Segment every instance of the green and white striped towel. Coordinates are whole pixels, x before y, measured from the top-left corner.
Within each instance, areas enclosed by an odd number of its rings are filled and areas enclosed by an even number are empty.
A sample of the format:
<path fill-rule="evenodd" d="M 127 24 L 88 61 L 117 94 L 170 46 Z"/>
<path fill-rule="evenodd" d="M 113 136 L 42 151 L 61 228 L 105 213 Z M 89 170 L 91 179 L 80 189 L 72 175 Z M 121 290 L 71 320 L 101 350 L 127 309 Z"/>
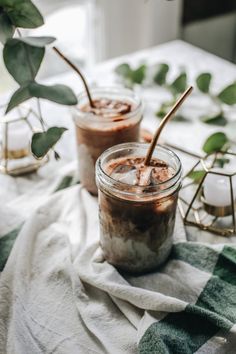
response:
<path fill-rule="evenodd" d="M 97 207 L 97 200 L 89 195 L 80 185 L 74 185 L 77 179 L 73 177 L 73 168 L 63 168 L 56 176 L 51 173 L 50 178 L 28 181 L 24 179 L 4 180 L 12 186 L 8 191 L 11 195 L 0 208 L 0 299 L 0 353 L 25 354 L 52 353 L 56 354 L 99 353 L 121 354 L 126 353 L 188 354 L 193 353 L 219 353 L 236 354 L 236 247 L 221 244 L 215 246 L 185 241 L 181 223 L 177 223 L 175 234 L 178 241 L 174 246 L 168 262 L 156 272 L 136 277 L 119 273 L 115 268 L 104 261 L 99 246 Z"/>

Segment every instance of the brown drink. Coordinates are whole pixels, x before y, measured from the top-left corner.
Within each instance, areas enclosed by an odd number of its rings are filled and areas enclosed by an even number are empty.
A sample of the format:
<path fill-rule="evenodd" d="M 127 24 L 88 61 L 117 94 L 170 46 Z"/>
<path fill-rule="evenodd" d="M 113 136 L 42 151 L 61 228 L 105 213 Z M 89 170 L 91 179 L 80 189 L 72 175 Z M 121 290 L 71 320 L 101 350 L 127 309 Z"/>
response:
<path fill-rule="evenodd" d="M 93 194 L 97 194 L 97 189 L 95 181 L 95 163 L 98 157 L 108 148 L 117 144 L 127 142 L 139 142 L 140 124 L 142 117 L 142 109 L 140 100 L 132 91 L 118 88 L 99 88 L 91 91 L 95 108 L 91 108 L 86 95 L 82 94 L 79 98 L 79 103 L 74 114 L 74 118 L 76 125 L 76 132 L 78 149 L 79 163 L 79 170 L 81 183 L 85 186 L 87 190 Z"/>
<path fill-rule="evenodd" d="M 162 264 L 169 255 L 172 245 L 172 236 L 174 227 L 177 199 L 181 181 L 181 164 L 177 156 L 171 151 L 161 146 L 156 146 L 150 166 L 144 166 L 144 159 L 148 148 L 148 144 L 136 143 L 118 145 L 105 151 L 97 162 L 97 183 L 99 191 L 100 244 L 106 260 L 122 270 L 134 273 L 140 273 L 152 270 Z"/>

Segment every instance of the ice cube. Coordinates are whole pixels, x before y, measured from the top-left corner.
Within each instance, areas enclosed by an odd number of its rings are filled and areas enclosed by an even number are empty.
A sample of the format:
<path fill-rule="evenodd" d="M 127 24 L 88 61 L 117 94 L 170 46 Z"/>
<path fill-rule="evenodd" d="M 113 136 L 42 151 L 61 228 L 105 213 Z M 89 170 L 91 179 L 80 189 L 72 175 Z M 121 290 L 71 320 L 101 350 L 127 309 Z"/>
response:
<path fill-rule="evenodd" d="M 121 165 L 117 165 L 113 170 L 113 173 L 117 173 L 121 174 L 129 172 L 133 170 L 136 170 L 135 166 L 127 165 L 123 164 L 125 165 L 119 164 Z"/>
<path fill-rule="evenodd" d="M 136 169 L 134 168 L 130 168 L 132 169 L 127 169 L 127 172 L 124 172 L 122 169 L 122 172 L 113 172 L 111 175 L 111 177 L 117 181 L 127 184 L 131 185 L 135 185 L 137 182 Z M 124 166 L 127 167 L 131 167 L 129 166 Z"/>

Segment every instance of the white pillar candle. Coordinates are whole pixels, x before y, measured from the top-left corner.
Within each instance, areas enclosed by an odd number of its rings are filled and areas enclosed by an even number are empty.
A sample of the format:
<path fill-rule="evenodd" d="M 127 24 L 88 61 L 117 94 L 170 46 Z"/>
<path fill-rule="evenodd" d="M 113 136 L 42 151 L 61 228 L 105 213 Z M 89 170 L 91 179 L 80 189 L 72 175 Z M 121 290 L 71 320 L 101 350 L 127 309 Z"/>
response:
<path fill-rule="evenodd" d="M 218 207 L 222 207 L 231 205 L 231 196 L 230 181 L 229 177 L 215 174 L 208 173 L 208 174 L 205 179 L 203 186 L 205 201 L 207 204 Z M 232 181 L 234 196 L 234 201 L 236 197 L 236 178 L 232 176 Z M 216 168 L 211 171 L 226 173 L 225 169 Z"/>
<path fill-rule="evenodd" d="M 8 151 L 15 151 L 28 149 L 32 133 L 26 122 L 22 121 L 18 121 L 14 122 L 8 123 L 7 136 L 7 143 L 6 140 L 6 124 L 3 124 L 2 135 L 2 137 L 3 149 L 7 148 Z"/>

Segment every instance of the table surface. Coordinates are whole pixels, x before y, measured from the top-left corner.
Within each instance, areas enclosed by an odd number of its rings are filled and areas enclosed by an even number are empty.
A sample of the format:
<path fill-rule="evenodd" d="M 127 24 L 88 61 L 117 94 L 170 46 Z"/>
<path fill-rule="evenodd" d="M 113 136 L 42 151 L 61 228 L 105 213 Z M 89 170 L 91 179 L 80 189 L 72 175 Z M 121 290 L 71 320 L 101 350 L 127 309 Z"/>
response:
<path fill-rule="evenodd" d="M 120 85 L 117 77 L 114 73 L 114 69 L 119 63 L 127 62 L 134 67 L 142 63 L 146 63 L 149 66 L 164 62 L 170 65 L 170 72 L 169 77 L 170 81 L 175 78 L 182 69 L 186 70 L 189 78 L 189 84 L 194 85 L 195 79 L 200 72 L 209 72 L 213 74 L 212 90 L 217 93 L 228 84 L 232 83 L 236 78 L 236 66 L 229 62 L 205 51 L 179 40 L 175 40 L 156 47 L 144 50 L 117 58 L 98 64 L 94 69 L 87 73 L 88 80 L 91 86 Z M 198 154 L 202 154 L 201 148 L 204 141 L 209 134 L 219 130 L 223 131 L 226 130 L 236 135 L 236 129 L 232 129 L 233 122 L 226 128 L 209 126 L 200 122 L 198 118 L 212 110 L 211 103 L 207 97 L 200 93 L 195 89 L 191 96 L 185 103 L 182 111 L 191 121 L 190 123 L 182 122 L 171 122 L 163 133 L 163 139 L 168 143 L 185 148 Z M 43 114 L 45 118 L 50 124 L 66 126 L 69 130 L 58 144 L 57 150 L 59 151 L 63 161 L 70 161 L 76 159 L 76 149 L 74 127 L 71 117 L 71 113 L 68 107 L 60 106 L 44 100 L 43 105 Z M 162 102 L 170 98 L 169 93 L 161 87 L 156 86 L 154 87 L 135 87 L 135 89 L 142 98 L 145 106 L 143 126 L 153 132 L 158 125 L 159 121 L 154 115 Z M 76 92 L 80 92 L 82 88 L 80 81 L 76 75 L 72 72 L 65 73 L 48 79 L 46 83 L 60 83 L 69 84 Z M 210 234 L 208 238 L 199 231 L 198 234 L 201 241 L 220 242 L 230 241 L 221 237 L 216 238 Z M 185 169 L 189 169 L 190 163 L 186 156 L 181 156 Z M 13 188 L 10 197 L 22 193 L 17 188 Z M 231 120 L 235 112 L 235 106 L 229 110 L 228 114 Z M 3 186 L 6 181 L 5 177 L 0 176 L 0 182 Z M 2 188 L 2 197 L 9 200 Z"/>

